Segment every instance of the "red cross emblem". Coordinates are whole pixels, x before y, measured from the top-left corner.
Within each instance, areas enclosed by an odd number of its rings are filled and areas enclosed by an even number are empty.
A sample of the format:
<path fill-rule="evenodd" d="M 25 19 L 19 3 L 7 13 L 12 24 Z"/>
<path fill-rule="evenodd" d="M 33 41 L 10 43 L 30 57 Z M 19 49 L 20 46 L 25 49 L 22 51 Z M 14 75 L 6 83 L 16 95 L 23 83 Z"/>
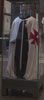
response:
<path fill-rule="evenodd" d="M 36 48 L 36 43 L 38 45 L 39 40 L 37 36 L 38 36 L 38 32 L 34 29 L 34 35 L 31 31 L 30 34 L 30 38 L 29 39 L 33 41 L 30 43 L 34 45 L 35 45 Z M 32 40 L 32 39 L 33 39 L 34 40 Z"/>

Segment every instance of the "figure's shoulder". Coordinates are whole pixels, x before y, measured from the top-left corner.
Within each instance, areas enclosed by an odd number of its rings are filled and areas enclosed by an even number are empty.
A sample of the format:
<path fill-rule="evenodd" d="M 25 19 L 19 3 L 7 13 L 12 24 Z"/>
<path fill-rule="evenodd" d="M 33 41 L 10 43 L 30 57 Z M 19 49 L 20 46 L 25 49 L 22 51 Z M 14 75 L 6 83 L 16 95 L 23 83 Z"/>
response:
<path fill-rule="evenodd" d="M 15 18 L 12 23 L 12 26 L 19 24 L 21 22 L 21 18 L 20 20 L 19 16 Z"/>
<path fill-rule="evenodd" d="M 32 16 L 28 18 L 28 22 L 31 22 L 36 21 L 36 18 Z"/>
<path fill-rule="evenodd" d="M 19 20 L 19 17 L 17 17 L 13 20 L 12 24 L 13 24 Z"/>
<path fill-rule="evenodd" d="M 36 18 L 32 16 L 30 17 L 29 17 L 27 21 L 27 25 L 30 26 L 31 24 L 31 26 L 36 24 Z"/>

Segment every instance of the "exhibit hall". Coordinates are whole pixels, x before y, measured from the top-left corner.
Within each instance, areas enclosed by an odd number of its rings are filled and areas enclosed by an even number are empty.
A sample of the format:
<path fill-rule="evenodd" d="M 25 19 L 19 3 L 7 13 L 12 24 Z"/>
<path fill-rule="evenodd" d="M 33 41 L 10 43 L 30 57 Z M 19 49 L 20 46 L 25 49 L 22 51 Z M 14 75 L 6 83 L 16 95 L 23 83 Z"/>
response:
<path fill-rule="evenodd" d="M 18 0 L 20 1 L 16 0 L 4 0 L 4 4 L 3 17 L 3 33 L 2 50 L 2 95 L 7 95 L 7 92 L 9 96 L 9 90 L 13 90 L 18 92 L 19 91 L 23 93 L 23 91 L 27 93 L 31 93 L 33 96 L 34 97 L 39 97 L 39 93 L 40 89 L 43 85 L 44 69 L 44 67 L 42 63 L 41 56 L 43 53 L 43 49 L 41 48 L 43 44 L 42 43 L 42 37 L 41 39 L 42 35 L 40 34 L 42 34 L 41 30 L 40 26 L 41 28 L 41 24 L 40 9 L 40 0 Z M 43 29 L 42 31 L 44 32 L 44 27 L 43 23 L 44 17 L 42 20 L 42 29 Z"/>

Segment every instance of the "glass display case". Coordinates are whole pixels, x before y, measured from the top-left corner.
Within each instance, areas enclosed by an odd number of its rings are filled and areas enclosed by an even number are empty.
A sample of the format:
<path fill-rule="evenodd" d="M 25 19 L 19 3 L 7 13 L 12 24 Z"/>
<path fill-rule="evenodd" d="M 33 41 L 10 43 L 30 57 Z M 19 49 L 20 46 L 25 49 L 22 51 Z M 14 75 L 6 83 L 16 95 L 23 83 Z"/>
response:
<path fill-rule="evenodd" d="M 44 9 L 43 11 L 44 7 L 44 1 L 42 0 L 40 0 L 40 28 L 39 41 L 40 41 L 39 44 L 39 65 L 41 68 L 42 71 L 43 69 L 43 76 L 44 74 Z M 42 75 L 41 71 L 40 72 Z M 43 79 L 44 81 L 44 78 Z"/>
<path fill-rule="evenodd" d="M 5 95 L 7 90 L 10 89 L 14 89 L 20 91 L 22 90 L 33 93 L 34 96 L 38 96 L 39 94 L 39 90 L 42 85 L 43 69 L 43 68 L 40 64 L 40 36 L 41 31 L 40 28 L 40 1 L 38 0 L 29 0 L 25 1 L 25 0 L 20 1 L 16 0 L 4 0 L 4 4 L 3 19 L 3 33 L 2 50 L 2 65 L 3 63 L 2 68 L 2 94 Z"/>

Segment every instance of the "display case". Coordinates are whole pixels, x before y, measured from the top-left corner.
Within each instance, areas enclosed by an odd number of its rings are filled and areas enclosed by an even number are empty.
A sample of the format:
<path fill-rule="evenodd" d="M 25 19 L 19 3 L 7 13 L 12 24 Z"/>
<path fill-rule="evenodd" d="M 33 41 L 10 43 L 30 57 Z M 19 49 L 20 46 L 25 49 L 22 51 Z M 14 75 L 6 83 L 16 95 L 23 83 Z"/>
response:
<path fill-rule="evenodd" d="M 8 4 L 9 6 L 6 6 L 5 6 L 3 16 L 3 33 L 2 50 L 2 94 L 5 95 L 6 95 L 6 92 L 10 89 L 14 89 L 16 91 L 23 91 L 23 90 L 29 93 L 31 93 L 34 95 L 32 96 L 38 97 L 39 95 L 39 91 L 42 85 L 43 85 L 42 82 L 43 75 L 44 71 L 43 73 L 43 68 L 40 64 L 40 49 L 41 51 L 40 46 L 40 32 L 41 34 L 40 29 L 40 1 L 38 0 L 12 0 L 14 1 L 10 0 L 6 0 L 8 1 L 4 1 L 8 3 L 4 3 L 5 5 Z M 8 7 L 9 7 L 9 11 L 8 8 Z"/>

